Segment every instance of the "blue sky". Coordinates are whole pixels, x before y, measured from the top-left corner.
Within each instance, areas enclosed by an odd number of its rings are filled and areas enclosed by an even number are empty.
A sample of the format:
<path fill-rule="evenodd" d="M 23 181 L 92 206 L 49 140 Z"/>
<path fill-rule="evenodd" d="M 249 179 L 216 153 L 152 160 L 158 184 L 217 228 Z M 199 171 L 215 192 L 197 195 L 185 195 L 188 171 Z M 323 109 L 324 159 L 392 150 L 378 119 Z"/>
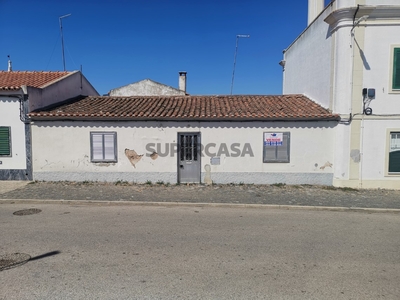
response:
<path fill-rule="evenodd" d="M 83 73 L 101 95 L 112 89 L 147 78 L 178 88 L 178 71 L 187 71 L 187 93 L 195 95 L 230 94 L 236 39 L 236 34 L 249 34 L 250 38 L 239 38 L 234 81 L 233 94 L 282 94 L 282 69 L 278 64 L 282 57 L 282 52 L 307 26 L 307 0 L 268 1 L 264 0 L 232 0 L 228 1 L 208 0 L 194 1 L 168 0 L 79 0 L 60 1 L 56 0 L 20 1 L 15 0 L 0 0 L 0 70 L 7 70 L 7 55 L 11 55 L 14 71 L 54 71 L 63 70 L 59 17 L 68 14 L 72 15 L 62 20 L 64 37 L 66 69 L 69 71 L 83 69 Z"/>

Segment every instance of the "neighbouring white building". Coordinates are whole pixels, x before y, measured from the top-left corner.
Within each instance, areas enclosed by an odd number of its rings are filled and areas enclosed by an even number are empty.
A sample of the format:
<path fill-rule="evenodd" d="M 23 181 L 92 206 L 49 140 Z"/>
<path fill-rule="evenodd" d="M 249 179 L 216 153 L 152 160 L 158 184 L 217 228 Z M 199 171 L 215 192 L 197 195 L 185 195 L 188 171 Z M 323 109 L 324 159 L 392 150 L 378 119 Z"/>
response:
<path fill-rule="evenodd" d="M 110 96 L 153 96 L 178 95 L 186 95 L 186 78 L 187 72 L 179 72 L 179 89 L 159 83 L 149 79 L 145 79 L 138 82 L 133 83 L 117 88 L 111 90 L 108 94 Z"/>
<path fill-rule="evenodd" d="M 150 182 L 189 183 L 236 183 L 271 184 L 275 183 L 332 185 L 333 165 L 336 127 L 339 117 L 302 95 L 261 96 L 249 95 L 245 96 L 181 96 L 89 97 L 52 108 L 37 110 L 29 114 L 32 121 L 33 157 L 33 179 L 51 181 L 126 181 L 140 183 Z"/>
<path fill-rule="evenodd" d="M 323 0 L 309 0 L 309 25 L 291 45 L 285 50 L 283 59 L 280 63 L 284 70 L 283 94 L 303 94 L 342 118 L 335 130 L 335 143 L 329 151 L 334 154 L 333 165 L 333 185 L 361 188 L 400 188 L 400 0 L 334 0 L 325 9 Z"/>
<path fill-rule="evenodd" d="M 52 105 L 77 96 L 86 95 L 97 95 L 99 94 L 79 71 L 71 72 L 30 72 L 12 71 L 9 63 L 9 71 L 0 71 L 0 180 L 32 180 L 32 149 L 30 119 L 26 115 L 31 111 Z M 52 141 L 50 140 L 46 142 L 46 147 L 51 147 Z"/>

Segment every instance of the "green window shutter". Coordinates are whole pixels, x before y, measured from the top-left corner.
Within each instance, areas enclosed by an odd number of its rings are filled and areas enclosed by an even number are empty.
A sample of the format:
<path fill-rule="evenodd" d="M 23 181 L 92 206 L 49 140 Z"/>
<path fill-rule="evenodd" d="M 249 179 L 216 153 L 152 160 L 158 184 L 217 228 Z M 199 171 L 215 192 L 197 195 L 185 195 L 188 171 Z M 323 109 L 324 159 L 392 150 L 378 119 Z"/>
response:
<path fill-rule="evenodd" d="M 390 135 L 390 139 L 389 158 L 389 173 L 400 173 L 400 132 L 391 132 Z"/>
<path fill-rule="evenodd" d="M 0 127 L 0 156 L 9 156 L 11 155 L 11 151 L 10 132 L 10 127 Z"/>
<path fill-rule="evenodd" d="M 398 173 L 400 172 L 400 151 L 396 151 L 394 152 L 390 152 L 389 155 L 389 173 L 393 172 Z"/>
<path fill-rule="evenodd" d="M 393 63 L 393 79 L 392 88 L 398 90 L 396 89 L 400 89 L 400 48 L 394 48 Z"/>

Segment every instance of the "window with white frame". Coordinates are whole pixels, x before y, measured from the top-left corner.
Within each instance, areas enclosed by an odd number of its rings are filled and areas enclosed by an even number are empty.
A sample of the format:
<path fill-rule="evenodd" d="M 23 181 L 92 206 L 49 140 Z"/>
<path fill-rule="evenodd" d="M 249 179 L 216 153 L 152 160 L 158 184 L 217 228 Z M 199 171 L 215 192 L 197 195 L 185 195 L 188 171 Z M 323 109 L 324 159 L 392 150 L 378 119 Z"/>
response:
<path fill-rule="evenodd" d="M 290 132 L 264 132 L 263 139 L 263 163 L 290 163 Z"/>
<path fill-rule="evenodd" d="M 392 54 L 391 52 L 392 57 L 391 82 L 391 89 L 394 91 L 400 91 L 400 45 L 398 46 L 393 46 L 392 49 Z"/>
<path fill-rule="evenodd" d="M 9 127 L 0 126 L 0 156 L 11 156 L 11 128 Z"/>
<path fill-rule="evenodd" d="M 391 132 L 390 134 L 389 149 L 389 165 L 388 172 L 391 173 L 400 173 L 400 132 Z"/>
<path fill-rule="evenodd" d="M 117 162 L 117 132 L 90 132 L 91 156 L 91 162 Z"/>

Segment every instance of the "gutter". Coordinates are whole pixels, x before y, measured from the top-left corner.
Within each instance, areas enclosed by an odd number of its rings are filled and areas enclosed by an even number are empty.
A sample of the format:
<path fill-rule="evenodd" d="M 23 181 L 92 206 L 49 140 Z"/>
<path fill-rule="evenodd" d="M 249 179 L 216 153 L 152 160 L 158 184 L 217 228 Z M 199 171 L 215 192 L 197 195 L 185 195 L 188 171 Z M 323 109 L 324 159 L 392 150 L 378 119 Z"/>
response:
<path fill-rule="evenodd" d="M 24 124 L 28 124 L 32 122 L 31 121 L 28 116 L 29 108 L 27 87 L 26 85 L 22 85 L 21 88 L 21 95 L 19 96 L 20 108 L 20 119 Z"/>
<path fill-rule="evenodd" d="M 141 121 L 153 121 L 160 122 L 158 121 L 169 122 L 278 122 L 301 122 L 324 121 L 340 121 L 340 115 L 333 115 L 329 117 L 308 117 L 300 118 L 302 117 L 284 118 L 280 117 L 266 118 L 245 118 L 235 119 L 229 118 L 225 119 L 221 118 L 216 119 L 214 118 L 151 118 L 143 118 L 141 117 L 137 118 L 109 117 L 111 118 L 97 117 L 77 117 L 71 116 L 67 117 L 47 116 L 49 117 L 39 116 L 30 116 L 30 119 L 34 121 L 84 121 L 88 122 L 92 121 L 113 122 Z"/>

